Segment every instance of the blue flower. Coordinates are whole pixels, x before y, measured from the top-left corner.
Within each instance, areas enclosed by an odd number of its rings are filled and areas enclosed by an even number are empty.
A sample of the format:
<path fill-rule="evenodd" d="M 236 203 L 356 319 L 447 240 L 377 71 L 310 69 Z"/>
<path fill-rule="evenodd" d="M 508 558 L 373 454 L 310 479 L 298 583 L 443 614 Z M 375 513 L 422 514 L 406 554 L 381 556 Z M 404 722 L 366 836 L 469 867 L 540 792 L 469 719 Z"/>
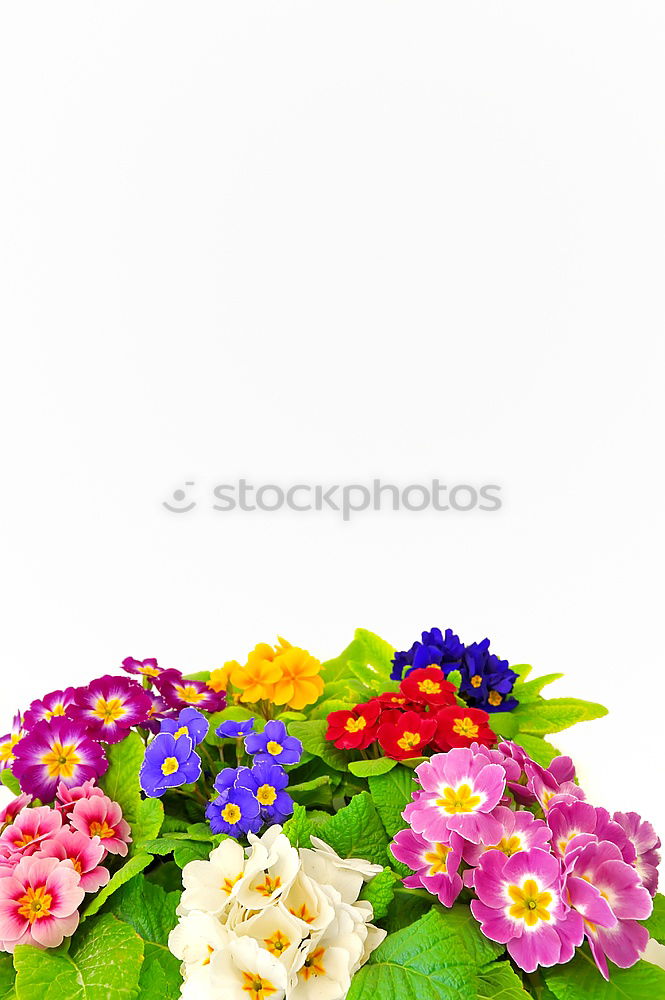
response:
<path fill-rule="evenodd" d="M 474 643 L 466 648 L 461 667 L 462 680 L 460 686 L 460 692 L 470 706 L 484 710 L 489 713 L 510 711 L 516 707 L 519 701 L 511 696 L 518 674 L 510 669 L 509 662 L 489 652 L 490 640 L 486 638 L 479 643 Z"/>
<path fill-rule="evenodd" d="M 219 772 L 215 780 L 214 785 L 215 789 L 222 795 L 227 792 L 236 785 L 238 778 L 245 772 L 249 772 L 249 767 L 240 767 L 238 768 L 225 768 Z"/>
<path fill-rule="evenodd" d="M 222 833 L 234 837 L 238 837 L 249 832 L 257 832 L 263 824 L 257 799 L 249 789 L 239 786 L 231 788 L 208 805 L 206 809 L 206 815 L 213 833 L 218 834 Z"/>
<path fill-rule="evenodd" d="M 293 813 L 294 805 L 290 795 L 284 790 L 288 784 L 288 776 L 281 766 L 271 763 L 257 763 L 250 769 L 243 769 L 245 773 L 237 778 L 237 787 L 241 786 L 247 788 L 254 794 L 260 807 L 262 819 L 271 823 L 282 823 Z"/>
<path fill-rule="evenodd" d="M 228 720 L 222 723 L 216 730 L 216 735 L 221 738 L 243 738 L 253 731 L 254 723 L 254 718 L 244 721 Z"/>
<path fill-rule="evenodd" d="M 209 727 L 208 720 L 194 708 L 188 707 L 179 712 L 178 719 L 164 719 L 161 724 L 161 732 L 173 734 L 177 738 L 187 734 L 194 746 L 198 746 L 205 738 L 208 733 Z"/>
<path fill-rule="evenodd" d="M 178 738 L 168 733 L 159 733 L 147 747 L 139 778 L 141 787 L 147 796 L 159 798 L 169 789 L 196 782 L 201 774 L 201 760 L 194 750 L 191 738 L 185 735 Z"/>
<path fill-rule="evenodd" d="M 288 736 L 285 724 L 278 720 L 271 720 L 266 723 L 263 733 L 252 733 L 245 737 L 245 747 L 248 753 L 254 756 L 254 763 L 274 763 L 284 765 L 292 765 L 298 763 L 302 755 L 302 745 L 300 741 L 293 737 Z"/>
<path fill-rule="evenodd" d="M 454 669 L 458 669 L 465 649 L 464 645 L 450 628 L 445 630 L 445 636 L 439 628 L 434 628 L 429 631 L 424 631 L 421 636 L 422 642 L 415 642 L 408 651 L 397 652 L 393 660 L 393 668 L 391 674 L 392 680 L 401 680 L 404 675 L 409 673 L 413 670 L 433 666 L 440 666 L 446 676 Z"/>

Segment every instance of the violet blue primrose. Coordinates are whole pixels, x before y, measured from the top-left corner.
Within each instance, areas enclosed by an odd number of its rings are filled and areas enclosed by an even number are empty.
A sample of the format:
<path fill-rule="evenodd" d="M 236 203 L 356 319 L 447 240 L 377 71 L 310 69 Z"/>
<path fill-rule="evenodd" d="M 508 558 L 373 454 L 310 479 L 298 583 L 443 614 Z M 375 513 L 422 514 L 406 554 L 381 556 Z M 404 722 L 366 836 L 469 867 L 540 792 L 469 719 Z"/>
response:
<path fill-rule="evenodd" d="M 205 716 L 193 708 L 186 708 L 180 711 L 177 719 L 164 719 L 161 724 L 161 732 L 171 733 L 177 738 L 188 734 L 194 747 L 202 743 L 208 733 L 209 724 Z"/>
<path fill-rule="evenodd" d="M 302 743 L 295 738 L 288 735 L 285 724 L 278 720 L 269 720 L 262 733 L 251 733 L 245 737 L 245 747 L 248 753 L 254 756 L 254 763 L 274 763 L 284 765 L 293 765 L 299 762 L 302 755 Z"/>
<path fill-rule="evenodd" d="M 433 628 L 429 632 L 424 631 L 421 636 L 422 642 L 415 642 L 408 651 L 397 652 L 393 659 L 393 668 L 391 674 L 391 679 L 400 680 L 413 670 L 430 666 L 440 666 L 445 675 L 459 668 L 465 648 L 457 636 L 449 629 L 445 629 L 445 635 L 437 628 Z"/>
<path fill-rule="evenodd" d="M 246 720 L 228 720 L 223 722 L 216 730 L 216 735 L 221 738 L 243 738 L 250 734 L 253 730 L 254 724 L 254 718 Z"/>
<path fill-rule="evenodd" d="M 239 786 L 233 786 L 213 801 L 206 807 L 206 816 L 210 824 L 211 829 L 214 834 L 226 834 L 232 837 L 239 837 L 250 832 L 257 832 L 264 823 L 260 815 L 259 804 L 255 796 L 249 789 Z"/>
<path fill-rule="evenodd" d="M 255 796 L 260 807 L 262 821 L 272 824 L 281 824 L 293 813 L 294 805 L 290 795 L 284 790 L 288 784 L 288 775 L 281 766 L 271 763 L 257 763 L 250 769 L 244 769 L 242 774 L 237 777 L 236 786 L 248 788 Z"/>
<path fill-rule="evenodd" d="M 188 735 L 176 736 L 170 733 L 159 733 L 147 747 L 139 778 L 140 784 L 146 796 L 156 798 L 161 797 L 169 789 L 196 782 L 201 774 L 201 760 L 194 750 L 192 741 Z"/>
<path fill-rule="evenodd" d="M 472 707 L 481 709 L 489 713 L 511 711 L 517 706 L 518 702 L 511 694 L 518 674 L 510 669 L 508 661 L 499 659 L 496 655 L 489 652 L 490 640 L 486 638 L 479 643 L 474 643 L 466 647 L 460 668 L 462 676 L 460 692 Z"/>

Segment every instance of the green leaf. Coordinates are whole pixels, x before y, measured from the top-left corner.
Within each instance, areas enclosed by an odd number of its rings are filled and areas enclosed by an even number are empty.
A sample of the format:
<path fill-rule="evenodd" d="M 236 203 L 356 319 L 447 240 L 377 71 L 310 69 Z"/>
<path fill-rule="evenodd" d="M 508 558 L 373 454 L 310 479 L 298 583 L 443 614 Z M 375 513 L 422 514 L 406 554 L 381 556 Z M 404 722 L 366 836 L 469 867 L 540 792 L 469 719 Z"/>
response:
<path fill-rule="evenodd" d="M 21 792 L 20 784 L 17 778 L 12 773 L 11 769 L 7 768 L 0 772 L 0 782 L 11 791 L 14 796 L 18 796 Z"/>
<path fill-rule="evenodd" d="M 490 713 L 488 725 L 497 734 L 507 739 L 513 739 L 518 730 L 518 723 L 512 712 Z"/>
<path fill-rule="evenodd" d="M 497 958 L 505 952 L 505 946 L 492 941 L 483 934 L 478 923 L 473 916 L 468 904 L 456 903 L 452 908 L 443 910 L 443 915 L 448 931 L 455 934 L 458 938 L 464 942 L 464 947 L 478 967 L 483 966 Z"/>
<path fill-rule="evenodd" d="M 544 767 L 548 767 L 554 758 L 560 755 L 560 751 L 555 746 L 539 737 L 530 735 L 525 733 L 517 733 L 514 738 L 514 742 L 522 747 L 534 761 Z"/>
<path fill-rule="evenodd" d="M 292 711 L 281 712 L 276 718 L 283 722 L 296 721 L 305 721 L 309 716 L 302 712 Z"/>
<path fill-rule="evenodd" d="M 649 933 L 651 938 L 661 944 L 665 944 L 665 896 L 657 892 L 653 902 L 654 907 L 651 916 L 645 921 L 640 922 L 645 926 Z"/>
<path fill-rule="evenodd" d="M 355 633 L 355 639 L 361 642 L 365 653 L 366 661 L 382 675 L 389 680 L 392 669 L 392 662 L 395 655 L 395 649 L 386 641 L 370 631 L 358 628 Z"/>
<path fill-rule="evenodd" d="M 363 792 L 354 796 L 348 805 L 331 817 L 319 830 L 316 835 L 329 845 L 343 858 L 363 858 L 377 864 L 386 865 L 388 858 L 386 852 L 388 837 L 369 793 Z"/>
<path fill-rule="evenodd" d="M 422 763 L 429 759 L 429 758 L 422 756 L 411 758 L 407 758 L 400 761 L 403 767 L 414 770 Z"/>
<path fill-rule="evenodd" d="M 394 899 L 385 918 L 382 919 L 382 925 L 390 935 L 410 925 L 432 910 L 432 906 L 438 906 L 431 895 L 423 891 L 408 889 L 399 884 L 394 887 Z M 412 874 L 411 870 L 403 866 L 406 874 Z"/>
<path fill-rule="evenodd" d="M 144 841 L 156 836 L 159 832 L 163 818 L 163 805 L 155 800 L 142 800 L 139 782 L 139 773 L 145 754 L 145 747 L 139 735 L 135 732 L 130 732 L 122 742 L 105 748 L 109 764 L 108 770 L 100 781 L 100 785 L 109 797 L 120 804 L 124 817 L 130 825 L 133 841 L 130 847 L 130 855 L 139 852 Z"/>
<path fill-rule="evenodd" d="M 523 682 L 521 679 L 516 682 L 513 693 L 518 700 L 520 704 L 526 704 L 535 700 L 540 694 L 544 687 L 564 677 L 564 673 L 552 673 L 535 678 L 527 682 Z"/>
<path fill-rule="evenodd" d="M 521 978 L 517 975 L 507 961 L 500 961 L 491 964 L 481 971 L 478 977 L 477 1000 L 530 1000 L 531 995 L 523 987 Z"/>
<path fill-rule="evenodd" d="M 350 661 L 348 665 L 348 669 L 353 676 L 363 685 L 367 692 L 376 694 L 381 693 L 389 688 L 385 677 L 378 671 L 374 668 L 364 663 L 358 663 Z"/>
<path fill-rule="evenodd" d="M 186 820 L 171 816 L 167 814 L 164 819 L 161 831 L 164 834 L 187 831 L 189 823 Z"/>
<path fill-rule="evenodd" d="M 610 982 L 605 982 L 589 954 L 584 950 L 578 950 L 575 958 L 565 965 L 542 971 L 547 985 L 558 1000 L 647 1000 L 652 1000 L 665 996 L 665 970 L 641 960 L 629 969 L 620 969 L 609 962 Z"/>
<path fill-rule="evenodd" d="M 15 981 L 15 972 L 11 955 L 4 953 L 0 953 L 0 1000 L 15 1000 L 16 995 L 14 987 Z"/>
<path fill-rule="evenodd" d="M 328 698 L 320 702 L 309 711 L 308 719 L 314 719 L 318 720 L 325 719 L 334 712 L 341 711 L 351 711 L 357 703 L 356 699 L 350 700 L 346 699 Z"/>
<path fill-rule="evenodd" d="M 133 822 L 129 820 L 131 828 L 133 841 L 132 847 L 134 851 L 140 850 L 144 842 L 158 837 L 161 829 L 164 817 L 164 808 L 162 802 L 154 798 L 149 798 L 140 801 L 137 809 L 132 818 Z"/>
<path fill-rule="evenodd" d="M 112 876 L 108 884 L 99 891 L 83 912 L 81 919 L 82 922 L 96 914 L 111 896 L 119 889 L 150 865 L 153 857 L 147 853 L 140 853 L 131 858 Z"/>
<path fill-rule="evenodd" d="M 574 699 L 565 698 L 544 700 L 540 699 L 526 705 L 519 705 L 512 713 L 517 721 L 520 731 L 528 734 L 542 736 L 552 733 L 556 733 L 580 722 L 600 718 L 607 714 L 607 709 L 600 704 Z"/>
<path fill-rule="evenodd" d="M 290 735 L 301 741 L 305 750 L 323 760 L 331 767 L 340 771 L 347 771 L 350 754 L 336 748 L 334 743 L 325 739 L 325 734 L 327 727 L 325 720 L 313 720 L 311 721 L 290 723 L 287 728 Z"/>
<path fill-rule="evenodd" d="M 394 888 L 399 879 L 395 872 L 390 867 L 385 867 L 383 871 L 377 875 L 364 885 L 360 895 L 360 899 L 368 901 L 373 905 L 373 920 L 380 920 L 385 916 L 394 897 Z"/>
<path fill-rule="evenodd" d="M 286 822 L 283 828 L 283 832 L 288 838 L 291 844 L 295 847 L 311 847 L 310 835 L 316 832 L 314 826 L 308 817 L 306 809 L 295 802 L 293 815 Z"/>
<path fill-rule="evenodd" d="M 532 669 L 532 666 L 527 664 L 522 664 L 512 665 L 511 663 L 510 669 L 518 674 L 522 680 L 529 675 Z"/>
<path fill-rule="evenodd" d="M 407 805 L 411 800 L 413 792 L 417 789 L 413 774 L 410 770 L 398 766 L 385 775 L 369 777 L 369 787 L 372 799 L 389 837 L 393 837 L 397 832 L 407 826 L 401 815 Z"/>
<path fill-rule="evenodd" d="M 68 951 L 54 950 L 43 951 L 28 945 L 18 946 L 15 951 L 14 960 L 17 971 L 16 990 L 17 1000 L 133 1000 L 137 997 L 143 954 L 143 943 L 133 929 L 110 914 L 106 914 L 85 925 L 76 935 Z"/>
<path fill-rule="evenodd" d="M 180 891 L 168 892 L 139 875 L 126 884 L 114 897 L 111 908 L 115 916 L 131 925 L 144 941 L 145 956 L 139 984 L 141 1000 L 175 1000 L 179 997 L 182 980 L 179 961 L 172 955 L 168 948 L 169 933 L 177 924 L 176 908 L 180 898 Z"/>
<path fill-rule="evenodd" d="M 388 937 L 371 956 L 369 962 L 354 975 L 347 1000 L 444 1000 L 468 1000 L 476 995 L 478 965 L 475 951 L 469 948 L 467 939 L 459 934 L 455 924 L 448 919 L 449 915 L 436 908 L 412 925 Z M 488 953 L 494 954 L 494 949 L 488 949 Z"/>
<path fill-rule="evenodd" d="M 350 762 L 348 768 L 353 775 L 360 777 L 368 777 L 374 775 L 381 775 L 389 772 L 397 765 L 397 761 L 387 758 L 379 758 L 372 760 L 363 760 Z"/>
<path fill-rule="evenodd" d="M 451 683 L 459 690 L 460 685 L 462 681 L 462 676 L 460 670 L 453 670 L 446 676 L 446 680 Z"/>

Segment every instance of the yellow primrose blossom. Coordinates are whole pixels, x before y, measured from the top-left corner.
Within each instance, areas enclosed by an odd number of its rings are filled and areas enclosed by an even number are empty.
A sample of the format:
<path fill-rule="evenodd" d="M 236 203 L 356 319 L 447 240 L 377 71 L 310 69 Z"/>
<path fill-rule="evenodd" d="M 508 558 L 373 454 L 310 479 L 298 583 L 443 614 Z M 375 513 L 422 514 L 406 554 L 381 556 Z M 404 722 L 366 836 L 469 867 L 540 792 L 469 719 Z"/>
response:
<path fill-rule="evenodd" d="M 208 686 L 217 693 L 226 690 L 229 684 L 232 673 L 238 669 L 242 669 L 240 663 L 235 660 L 225 662 L 224 666 L 211 672 L 208 682 Z"/>
<path fill-rule="evenodd" d="M 241 691 L 240 701 L 247 702 L 257 702 L 263 699 L 273 700 L 274 685 L 282 677 L 282 669 L 275 661 L 276 651 L 266 643 L 259 643 L 249 655 L 247 663 L 244 667 L 239 665 L 230 672 L 231 683 Z"/>
<path fill-rule="evenodd" d="M 286 644 L 280 639 L 284 651 L 275 657 L 274 664 L 280 668 L 281 676 L 274 684 L 274 691 L 271 700 L 278 705 L 287 705 L 295 710 L 299 710 L 315 702 L 323 692 L 324 685 L 320 675 L 321 663 L 306 650 Z"/>

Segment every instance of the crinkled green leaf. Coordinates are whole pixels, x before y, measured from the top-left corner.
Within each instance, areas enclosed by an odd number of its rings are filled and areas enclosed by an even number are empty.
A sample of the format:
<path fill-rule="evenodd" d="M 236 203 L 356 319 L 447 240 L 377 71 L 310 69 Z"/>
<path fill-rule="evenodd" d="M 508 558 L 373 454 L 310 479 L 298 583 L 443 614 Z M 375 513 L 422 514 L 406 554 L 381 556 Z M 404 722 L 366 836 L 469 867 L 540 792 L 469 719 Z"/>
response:
<path fill-rule="evenodd" d="M 401 815 L 407 804 L 411 801 L 412 795 L 419 786 L 415 783 L 413 772 L 399 765 L 386 774 L 369 778 L 369 787 L 373 802 L 390 837 L 407 826 Z"/>
<path fill-rule="evenodd" d="M 544 687 L 562 678 L 564 673 L 552 673 L 544 675 L 525 682 L 519 679 L 514 686 L 513 694 L 518 700 L 520 704 L 526 704 L 535 700 L 541 693 Z"/>
<path fill-rule="evenodd" d="M 290 735 L 301 741 L 305 750 L 323 760 L 331 767 L 340 771 L 347 771 L 351 755 L 335 747 L 334 743 L 325 739 L 325 733 L 327 729 L 327 724 L 325 720 L 313 720 L 304 722 L 291 722 L 287 727 Z"/>
<path fill-rule="evenodd" d="M 151 854 L 142 852 L 129 859 L 111 878 L 108 884 L 95 895 L 82 914 L 81 921 L 86 920 L 96 914 L 113 894 L 151 864 L 152 858 Z"/>
<path fill-rule="evenodd" d="M 385 916 L 394 897 L 394 890 L 399 878 L 391 868 L 385 867 L 383 871 L 366 883 L 361 891 L 360 898 L 370 902 L 373 908 L 373 920 L 380 920 Z"/>
<path fill-rule="evenodd" d="M 334 698 L 326 698 L 325 700 L 318 703 L 309 710 L 307 718 L 310 720 L 316 720 L 327 719 L 330 714 L 339 711 L 349 711 L 353 709 L 357 703 L 357 699 L 352 699 L 346 698 L 342 699 Z"/>
<path fill-rule="evenodd" d="M 520 732 L 516 734 L 513 741 L 522 747 L 534 761 L 544 767 L 548 767 L 553 759 L 560 755 L 560 751 L 549 742 L 539 737 Z"/>
<path fill-rule="evenodd" d="M 347 1000 L 445 1000 L 468 1000 L 476 996 L 478 965 L 476 947 L 469 945 L 468 937 L 459 933 L 457 926 L 439 906 L 408 927 L 388 937 L 371 956 L 369 962 L 354 975 Z M 487 949 L 490 959 L 494 956 L 494 949 Z"/>
<path fill-rule="evenodd" d="M 188 863 L 194 860 L 206 860 L 214 846 L 212 841 L 192 840 L 177 834 L 168 837 L 164 837 L 143 843 L 143 850 L 154 856 L 164 856 L 172 854 L 176 864 L 183 869 Z"/>
<path fill-rule="evenodd" d="M 355 761 L 350 762 L 348 768 L 351 773 L 358 777 L 367 777 L 384 774 L 389 772 L 397 765 L 397 761 L 385 757 L 376 759 Z"/>
<path fill-rule="evenodd" d="M 407 927 L 431 911 L 433 906 L 438 905 L 430 894 L 422 890 L 408 889 L 400 884 L 396 884 L 394 888 L 394 898 L 385 917 L 381 921 L 383 928 L 392 934 Z M 404 868 L 405 874 L 413 874 L 406 866 L 400 866 Z M 397 866 L 397 862 L 393 862 L 393 866 Z"/>
<path fill-rule="evenodd" d="M 320 674 L 326 685 L 339 681 L 344 681 L 348 675 L 348 666 L 349 662 L 362 662 L 365 654 L 363 644 L 360 640 L 354 639 L 342 652 L 339 656 L 334 659 L 323 662 Z"/>
<path fill-rule="evenodd" d="M 446 676 L 446 680 L 453 685 L 459 690 L 460 685 L 462 680 L 462 676 L 460 670 L 455 670 L 450 672 Z"/>
<path fill-rule="evenodd" d="M 377 670 L 373 667 L 363 662 L 358 663 L 351 660 L 348 665 L 348 670 L 364 687 L 369 694 L 378 694 L 383 692 L 388 689 L 386 678 Z"/>
<path fill-rule="evenodd" d="M 140 852 L 143 841 L 156 837 L 160 830 L 164 815 L 162 803 L 157 800 L 143 800 L 139 783 L 139 773 L 145 754 L 145 747 L 139 735 L 132 731 L 121 743 L 106 747 L 106 754 L 109 761 L 109 769 L 99 782 L 109 797 L 120 804 L 123 814 L 131 829 L 133 842 L 130 846 L 130 854 Z"/>
<path fill-rule="evenodd" d="M 477 1000 L 530 1000 L 531 996 L 523 987 L 521 978 L 515 973 L 508 961 L 501 961 L 490 964 L 478 974 Z"/>
<path fill-rule="evenodd" d="M 294 812 L 284 825 L 283 832 L 294 847 L 311 847 L 310 836 L 315 833 L 314 825 L 309 817 L 306 809 L 297 802 L 294 806 Z"/>
<path fill-rule="evenodd" d="M 513 714 L 517 721 L 520 731 L 529 734 L 542 736 L 552 733 L 556 733 L 580 722 L 600 718 L 607 714 L 607 709 L 600 704 L 569 698 L 551 699 L 547 700 L 540 698 L 526 705 L 518 705 Z"/>
<path fill-rule="evenodd" d="M 15 972 L 11 955 L 4 953 L 0 953 L 0 1000 L 15 1000 L 16 995 L 14 987 L 15 981 Z"/>
<path fill-rule="evenodd" d="M 645 921 L 641 922 L 645 926 L 649 933 L 651 938 L 661 944 L 665 944 L 665 896 L 657 892 L 653 902 L 653 911 L 650 917 Z"/>
<path fill-rule="evenodd" d="M 610 981 L 606 983 L 586 950 L 578 950 L 574 959 L 567 964 L 543 970 L 543 975 L 548 987 L 558 1000 L 647 1000 L 665 997 L 665 970 L 643 960 L 639 961 L 629 969 L 620 969 L 608 962 Z"/>
<path fill-rule="evenodd" d="M 148 798 L 140 801 L 135 813 L 131 815 L 130 823 L 133 841 L 132 847 L 134 851 L 139 851 L 145 841 L 157 838 L 163 825 L 164 813 L 164 807 L 160 800 L 153 798 Z"/>
<path fill-rule="evenodd" d="M 483 934 L 468 905 L 461 903 L 456 903 L 449 909 L 443 909 L 443 916 L 448 931 L 464 942 L 464 947 L 474 962 L 479 967 L 483 966 L 499 957 L 505 950 L 505 946 L 492 941 Z"/>
<path fill-rule="evenodd" d="M 488 725 L 498 735 L 506 739 L 513 739 L 518 730 L 518 723 L 513 712 L 490 713 Z"/>
<path fill-rule="evenodd" d="M 77 933 L 68 951 L 41 950 L 27 945 L 17 946 L 14 960 L 17 971 L 16 990 L 17 1000 L 136 1000 L 143 957 L 143 942 L 131 927 L 109 913 L 87 922 Z"/>
<path fill-rule="evenodd" d="M 510 667 L 511 670 L 517 673 L 522 680 L 529 675 L 532 670 L 532 666 L 527 664 L 519 664 L 515 665 L 511 664 Z"/>
<path fill-rule="evenodd" d="M 166 813 L 162 826 L 161 832 L 165 835 L 170 833 L 187 831 L 189 825 L 187 820 L 174 817 Z"/>
<path fill-rule="evenodd" d="M 14 796 L 18 796 L 21 792 L 20 783 L 9 768 L 6 768 L 0 772 L 0 782 L 11 791 Z"/>
<path fill-rule="evenodd" d="M 319 830 L 316 835 L 329 845 L 343 858 L 363 858 L 377 864 L 386 865 L 388 858 L 386 851 L 388 843 L 388 837 L 369 793 L 363 792 L 351 798 L 350 803 L 330 818 Z"/>
<path fill-rule="evenodd" d="M 392 662 L 395 655 L 395 649 L 386 641 L 374 633 L 360 628 L 355 631 L 355 639 L 361 642 L 364 650 L 367 663 L 387 679 L 389 678 L 392 670 Z"/>

